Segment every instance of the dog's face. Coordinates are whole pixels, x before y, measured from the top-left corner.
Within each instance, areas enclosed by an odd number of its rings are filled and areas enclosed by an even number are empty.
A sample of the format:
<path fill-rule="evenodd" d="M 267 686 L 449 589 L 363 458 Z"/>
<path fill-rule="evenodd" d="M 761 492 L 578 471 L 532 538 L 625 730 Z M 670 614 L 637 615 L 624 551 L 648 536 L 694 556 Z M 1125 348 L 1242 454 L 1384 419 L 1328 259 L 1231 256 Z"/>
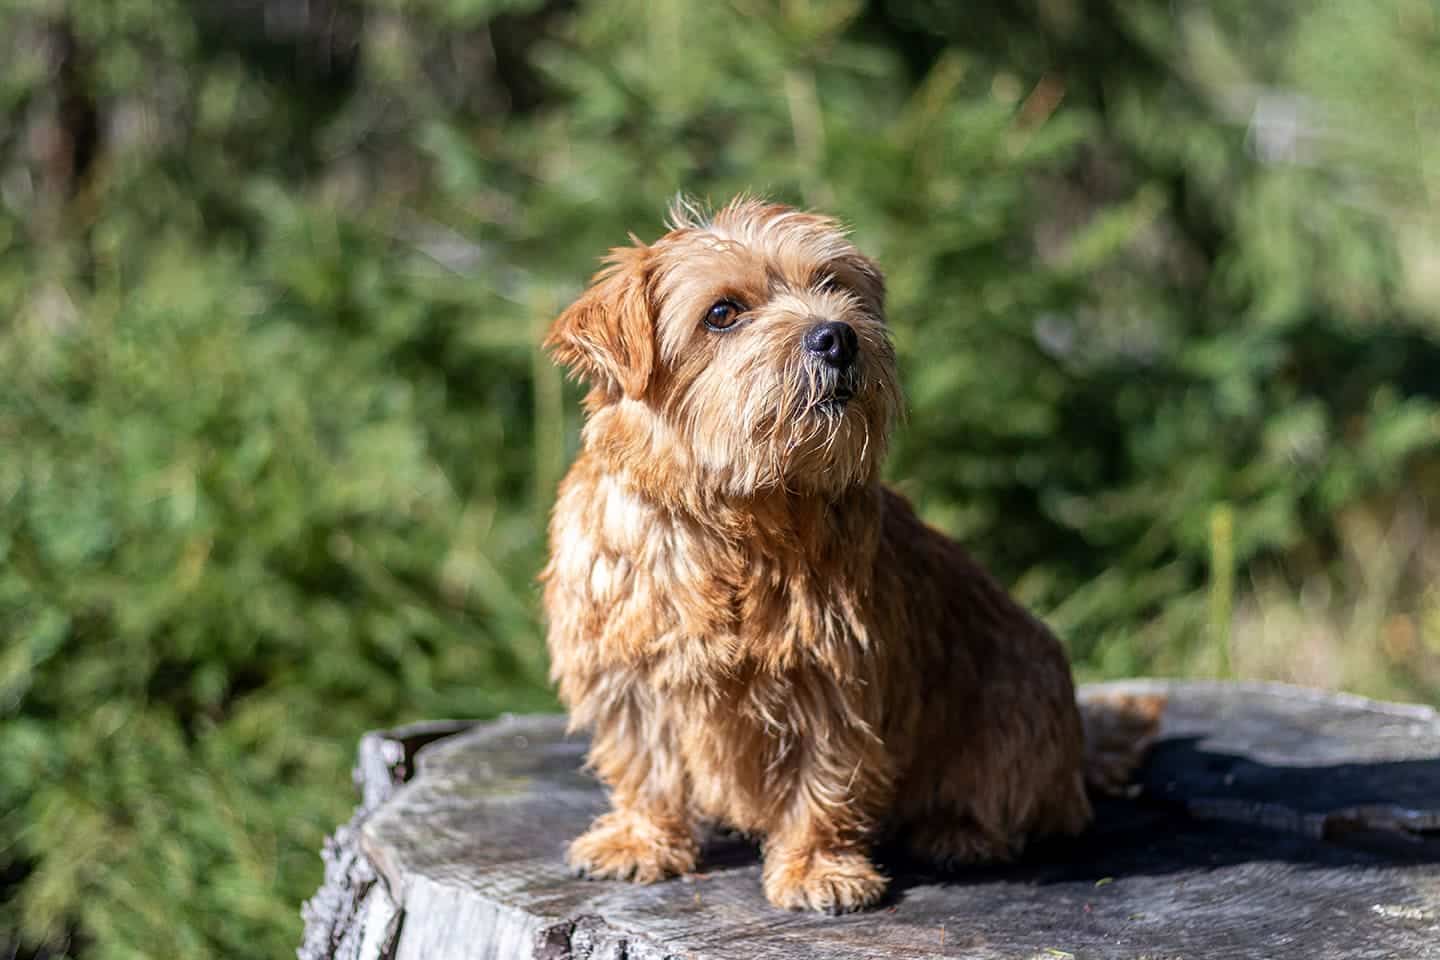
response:
<path fill-rule="evenodd" d="M 617 248 L 588 291 L 557 319 L 545 343 L 556 359 L 593 386 L 587 402 L 593 423 L 624 434 L 626 450 L 686 483 L 741 496 L 779 489 L 833 494 L 875 476 L 900 402 L 893 353 L 883 318 L 883 278 L 876 265 L 854 248 L 834 219 L 750 200 L 737 200 L 706 221 L 685 207 L 671 212 L 673 229 L 654 244 Z"/>

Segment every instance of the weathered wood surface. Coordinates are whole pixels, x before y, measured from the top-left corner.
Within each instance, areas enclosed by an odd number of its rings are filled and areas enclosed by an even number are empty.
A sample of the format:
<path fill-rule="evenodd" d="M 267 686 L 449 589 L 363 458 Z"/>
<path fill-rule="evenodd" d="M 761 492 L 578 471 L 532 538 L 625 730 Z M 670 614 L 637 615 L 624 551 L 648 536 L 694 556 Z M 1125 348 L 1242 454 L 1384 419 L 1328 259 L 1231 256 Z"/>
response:
<path fill-rule="evenodd" d="M 574 878 L 562 862 L 565 847 L 606 804 L 600 787 L 581 770 L 585 741 L 564 735 L 559 717 L 513 717 L 436 740 L 441 726 L 367 736 L 357 777 L 367 802 L 327 848 L 327 885 L 308 906 L 304 960 L 326 958 L 628 960 L 659 958 L 939 957 L 1008 958 L 1440 958 L 1440 718 L 1431 710 L 1273 685 L 1137 682 L 1086 689 L 1166 690 L 1171 696 L 1161 740 L 1140 778 L 1140 796 L 1101 803 L 1097 824 L 1084 838 L 1035 848 L 1022 864 L 939 875 L 890 859 L 893 894 L 879 910 L 837 918 L 775 911 L 762 899 L 756 848 L 737 838 L 717 836 L 707 845 L 701 874 L 647 887 Z M 418 774 L 397 789 L 419 743 Z"/>

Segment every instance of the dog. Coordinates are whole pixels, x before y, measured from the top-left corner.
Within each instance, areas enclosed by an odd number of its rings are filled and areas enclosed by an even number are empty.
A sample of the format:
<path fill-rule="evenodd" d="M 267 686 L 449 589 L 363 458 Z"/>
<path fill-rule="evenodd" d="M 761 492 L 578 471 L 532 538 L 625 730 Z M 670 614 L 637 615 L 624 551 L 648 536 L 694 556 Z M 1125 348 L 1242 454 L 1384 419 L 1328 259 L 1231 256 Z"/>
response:
<path fill-rule="evenodd" d="M 1034 837 L 1079 833 L 1093 817 L 1086 786 L 1121 787 L 1152 736 L 1162 701 L 1112 705 L 1094 714 L 1090 756 L 1066 655 L 1052 633 L 1019 605 L 954 541 L 921 523 L 904 497 L 880 484 L 879 474 L 902 401 L 884 310 L 883 273 L 830 217 L 742 196 L 711 216 L 684 201 L 675 205 L 664 237 L 614 249 L 586 292 L 554 321 L 543 346 L 588 387 L 581 452 L 560 486 L 550 526 L 550 559 L 541 575 L 553 678 L 574 728 L 592 731 L 587 763 L 610 790 L 611 808 L 569 847 L 569 863 L 584 875 L 649 883 L 696 869 L 699 824 L 717 822 L 762 839 L 764 895 L 778 908 L 841 912 L 874 905 L 888 884 L 869 856 L 877 838 L 894 836 L 917 856 L 944 866 L 1011 859 Z"/>

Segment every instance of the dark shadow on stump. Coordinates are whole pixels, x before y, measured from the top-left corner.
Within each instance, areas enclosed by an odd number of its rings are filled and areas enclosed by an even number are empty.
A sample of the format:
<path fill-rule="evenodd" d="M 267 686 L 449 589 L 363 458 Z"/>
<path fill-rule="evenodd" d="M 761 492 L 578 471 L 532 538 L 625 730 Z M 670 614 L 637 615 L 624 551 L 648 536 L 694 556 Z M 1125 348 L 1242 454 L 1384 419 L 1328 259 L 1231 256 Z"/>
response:
<path fill-rule="evenodd" d="M 893 890 L 902 899 L 906 888 L 929 883 L 966 885 L 1000 880 L 1040 885 L 1081 881 L 1098 883 L 1129 876 L 1162 876 L 1259 861 L 1313 866 L 1361 868 L 1397 864 L 1440 863 L 1440 817 L 1433 812 L 1440 793 L 1440 759 L 1341 764 L 1303 767 L 1270 765 L 1240 756 L 1200 749 L 1201 738 L 1190 737 L 1161 742 L 1138 778 L 1143 792 L 1135 799 L 1097 798 L 1095 824 L 1080 837 L 1034 843 L 1017 863 L 942 871 L 917 862 L 896 850 L 883 850 L 880 857 L 894 877 Z"/>
<path fill-rule="evenodd" d="M 909 856 L 898 842 L 883 844 L 874 856 L 893 884 L 883 908 L 900 901 L 911 887 L 934 884 L 964 886 L 1002 881 L 1035 885 L 1081 882 L 1100 883 L 1131 876 L 1163 876 L 1252 862 L 1282 862 L 1306 866 L 1361 868 L 1397 864 L 1440 863 L 1440 817 L 1433 809 L 1440 792 L 1440 759 L 1305 766 L 1268 765 L 1242 756 L 1201 749 L 1199 736 L 1161 741 L 1137 778 L 1142 792 L 1135 799 L 1096 797 L 1096 822 L 1080 837 L 1048 839 L 1032 844 L 1017 862 L 945 870 Z M 702 849 L 700 872 L 755 865 L 761 859 L 758 843 L 727 830 L 713 829 Z"/>

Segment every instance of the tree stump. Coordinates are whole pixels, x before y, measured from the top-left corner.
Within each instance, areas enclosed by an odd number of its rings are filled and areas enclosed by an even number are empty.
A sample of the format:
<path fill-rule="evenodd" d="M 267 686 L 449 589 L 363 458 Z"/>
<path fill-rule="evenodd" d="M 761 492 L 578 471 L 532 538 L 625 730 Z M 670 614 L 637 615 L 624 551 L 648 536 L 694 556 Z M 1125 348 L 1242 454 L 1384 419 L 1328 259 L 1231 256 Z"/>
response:
<path fill-rule="evenodd" d="M 305 909 L 307 927 L 300 960 L 518 960 L 898 957 L 1037 958 L 1440 958 L 1440 718 L 1433 710 L 1276 685 L 1134 681 L 1088 687 L 1081 692 L 1165 691 L 1170 697 L 1161 739 L 1140 775 L 1135 797 L 1100 800 L 1096 825 L 1081 838 L 1035 846 L 1021 863 L 938 874 L 880 851 L 877 856 L 893 879 L 889 900 L 871 911 L 837 917 L 777 911 L 763 900 L 757 849 L 742 838 L 716 833 L 705 846 L 700 873 L 651 886 L 579 879 L 563 863 L 565 847 L 607 805 L 601 787 L 583 771 L 584 738 L 565 735 L 561 716 L 510 717 L 486 725 L 428 725 L 366 736 L 356 777 L 364 799 L 356 817 L 326 845 L 326 884 Z"/>

